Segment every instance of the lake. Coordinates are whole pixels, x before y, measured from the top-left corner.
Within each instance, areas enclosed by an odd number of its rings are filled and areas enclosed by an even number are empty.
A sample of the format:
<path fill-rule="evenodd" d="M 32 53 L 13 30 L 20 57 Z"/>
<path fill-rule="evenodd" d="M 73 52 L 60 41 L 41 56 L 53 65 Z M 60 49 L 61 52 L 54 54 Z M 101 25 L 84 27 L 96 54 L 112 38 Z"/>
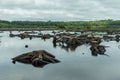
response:
<path fill-rule="evenodd" d="M 0 42 L 1 40 L 0 47 L 1 54 L 0 57 L 0 80 L 120 80 L 120 50 L 118 47 L 120 44 L 120 42 L 113 41 L 109 41 L 109 42 L 104 41 L 100 44 L 107 46 L 111 46 L 109 47 L 107 47 L 106 50 L 105 54 L 108 54 L 106 55 L 102 55 L 94 56 L 92 55 L 90 50 L 90 46 L 86 44 L 84 45 L 79 46 L 74 49 L 70 49 L 66 50 L 59 46 L 54 47 L 52 43 L 52 38 L 44 40 L 40 38 L 33 38 L 31 41 L 29 38 L 21 39 L 18 37 L 12 37 L 14 38 L 9 37 L 9 31 L 5 31 L 7 32 L 0 33 Z M 53 64 L 49 64 L 45 66 L 42 68 L 38 68 L 34 67 L 31 65 L 19 63 L 13 64 L 11 58 L 12 58 L 23 53 L 29 52 L 34 50 L 45 50 L 51 53 L 56 56 L 57 59 L 61 61 L 60 63 Z M 52 31 L 44 31 L 41 33 L 49 33 Z M 13 33 L 18 33 L 17 31 L 13 31 Z M 25 45 L 28 45 L 28 48 L 25 48 Z"/>

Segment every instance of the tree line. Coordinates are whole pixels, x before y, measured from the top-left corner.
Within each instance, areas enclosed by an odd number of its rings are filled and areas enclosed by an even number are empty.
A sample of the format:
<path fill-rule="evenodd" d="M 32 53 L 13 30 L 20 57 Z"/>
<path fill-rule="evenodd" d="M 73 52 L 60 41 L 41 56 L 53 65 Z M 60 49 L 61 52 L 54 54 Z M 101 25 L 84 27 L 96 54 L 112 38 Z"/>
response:
<path fill-rule="evenodd" d="M 109 20 L 104 20 L 90 21 L 72 21 L 64 22 L 46 21 L 10 21 L 0 20 L 0 28 L 31 28 L 46 29 L 87 29 L 92 30 L 107 29 L 120 29 L 120 20 L 116 20 L 108 19 Z"/>

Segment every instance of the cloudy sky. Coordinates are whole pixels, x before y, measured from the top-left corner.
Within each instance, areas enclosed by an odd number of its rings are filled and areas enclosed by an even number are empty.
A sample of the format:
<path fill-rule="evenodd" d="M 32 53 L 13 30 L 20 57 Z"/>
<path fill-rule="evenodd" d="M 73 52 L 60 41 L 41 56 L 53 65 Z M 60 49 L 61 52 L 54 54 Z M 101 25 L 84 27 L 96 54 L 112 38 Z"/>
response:
<path fill-rule="evenodd" d="M 0 0 L 0 19 L 5 20 L 42 20 L 49 21 L 47 20 L 58 21 L 76 21 L 89 20 L 93 20 L 110 19 L 120 19 L 120 0 Z"/>

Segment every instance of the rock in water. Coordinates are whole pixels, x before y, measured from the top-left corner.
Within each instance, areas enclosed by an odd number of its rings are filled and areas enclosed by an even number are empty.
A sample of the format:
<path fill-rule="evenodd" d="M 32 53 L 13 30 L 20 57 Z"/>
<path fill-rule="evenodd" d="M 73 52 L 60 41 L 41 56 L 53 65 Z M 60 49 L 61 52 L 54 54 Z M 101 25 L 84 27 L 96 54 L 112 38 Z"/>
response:
<path fill-rule="evenodd" d="M 55 56 L 48 52 L 44 50 L 35 50 L 35 51 L 24 53 L 13 58 L 11 59 L 14 61 L 12 61 L 15 65 L 16 61 L 21 63 L 30 64 L 31 64 L 36 67 L 43 67 L 48 64 L 51 63 L 56 63 L 61 62 L 59 60 L 55 58 Z"/>

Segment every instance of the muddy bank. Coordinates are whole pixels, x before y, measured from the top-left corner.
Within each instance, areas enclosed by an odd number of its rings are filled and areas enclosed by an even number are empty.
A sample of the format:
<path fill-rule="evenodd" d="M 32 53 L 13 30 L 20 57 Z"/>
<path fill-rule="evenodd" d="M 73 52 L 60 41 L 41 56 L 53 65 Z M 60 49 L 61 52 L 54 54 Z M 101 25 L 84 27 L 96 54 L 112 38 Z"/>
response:
<path fill-rule="evenodd" d="M 35 31 L 44 30 L 49 30 L 44 28 L 45 29 L 33 28 L 0 28 L 0 31 Z M 48 29 L 51 30 L 53 29 Z"/>

